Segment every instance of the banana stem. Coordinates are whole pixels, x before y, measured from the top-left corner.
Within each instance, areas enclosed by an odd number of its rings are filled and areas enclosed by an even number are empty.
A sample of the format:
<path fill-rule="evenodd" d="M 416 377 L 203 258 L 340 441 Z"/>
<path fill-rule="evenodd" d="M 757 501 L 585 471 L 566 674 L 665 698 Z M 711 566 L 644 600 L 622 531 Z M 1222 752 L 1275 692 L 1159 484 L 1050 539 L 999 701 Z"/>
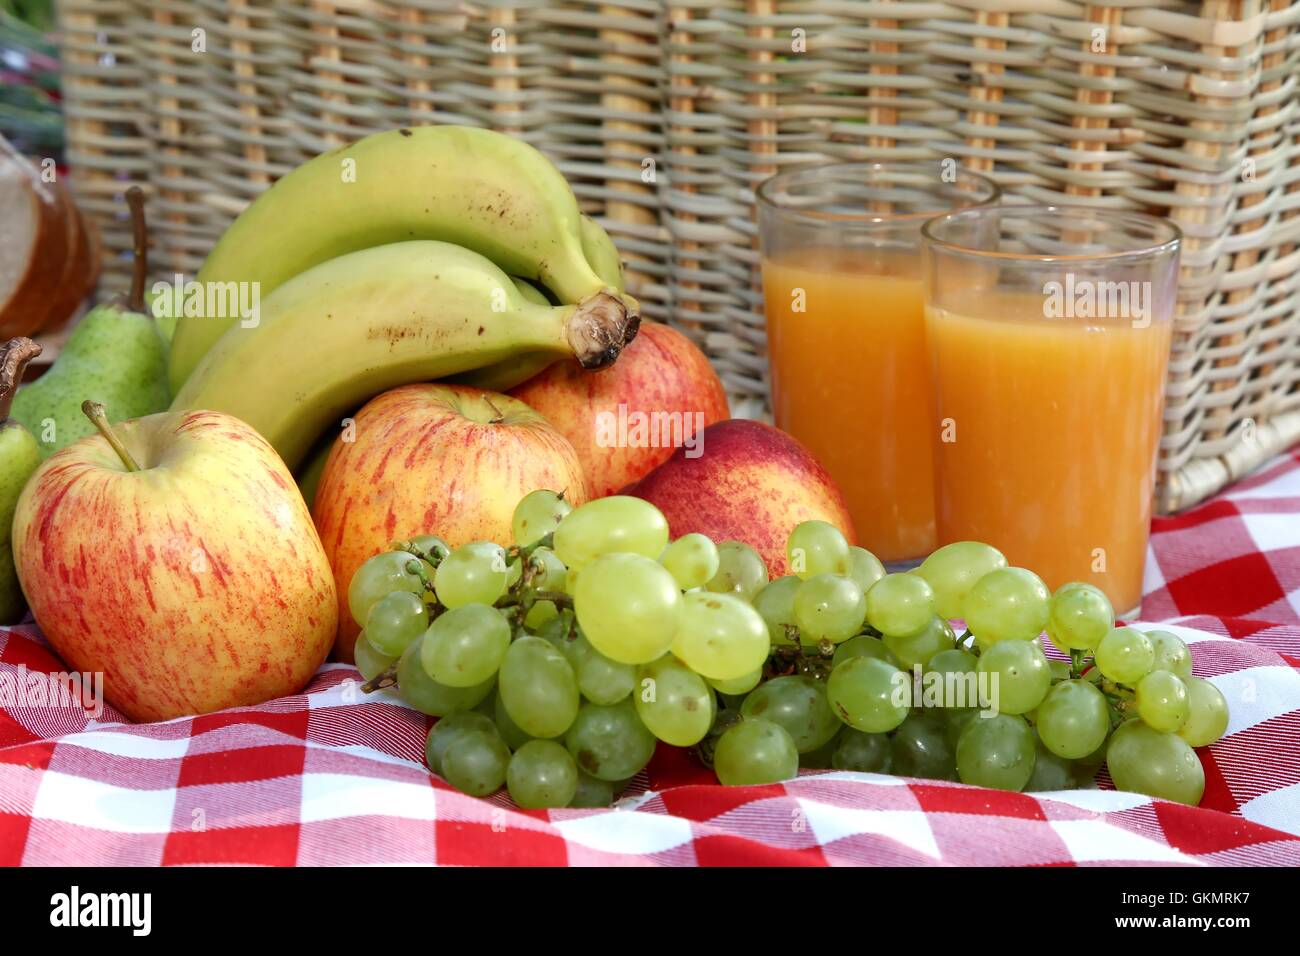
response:
<path fill-rule="evenodd" d="M 630 304 L 628 298 L 600 292 L 589 297 L 575 307 L 567 323 L 566 338 L 575 356 L 583 367 L 589 370 L 601 369 L 612 365 L 624 348 L 635 338 L 640 322 L 639 312 Z"/>
<path fill-rule="evenodd" d="M 26 365 L 32 359 L 41 354 L 42 347 L 30 339 L 20 336 L 6 342 L 0 352 L 0 425 L 9 419 L 13 399 L 21 382 Z"/>
<path fill-rule="evenodd" d="M 82 410 L 113 449 L 131 473 L 142 470 L 112 428 L 107 418 L 104 403 L 87 400 L 82 403 Z"/>
<path fill-rule="evenodd" d="M 148 257 L 148 235 L 144 209 L 144 192 L 139 186 L 132 186 L 126 192 L 126 199 L 130 211 L 133 241 L 133 265 L 132 280 L 127 304 L 130 310 L 139 313 L 144 313 L 144 287 L 147 275 Z"/>

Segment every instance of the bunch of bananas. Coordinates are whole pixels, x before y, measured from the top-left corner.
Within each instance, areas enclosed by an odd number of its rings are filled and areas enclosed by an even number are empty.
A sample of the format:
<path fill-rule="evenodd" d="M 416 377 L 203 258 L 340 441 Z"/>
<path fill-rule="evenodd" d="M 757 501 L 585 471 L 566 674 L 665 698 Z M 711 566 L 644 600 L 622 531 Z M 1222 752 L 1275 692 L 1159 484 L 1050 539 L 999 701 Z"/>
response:
<path fill-rule="evenodd" d="M 175 331 L 168 364 L 175 409 L 207 408 L 233 414 L 255 427 L 294 469 L 320 435 L 370 398 L 397 385 L 443 378 L 500 390 L 515 386 L 558 358 L 571 357 L 593 370 L 611 364 L 637 331 L 638 303 L 624 292 L 617 250 L 599 225 L 583 215 L 565 178 L 542 154 L 519 140 L 486 130 L 455 126 L 430 126 L 379 133 L 317 157 L 277 181 L 232 223 L 197 274 L 197 289 L 223 308 L 185 307 Z M 242 289 L 257 289 L 255 322 L 232 306 Z"/>

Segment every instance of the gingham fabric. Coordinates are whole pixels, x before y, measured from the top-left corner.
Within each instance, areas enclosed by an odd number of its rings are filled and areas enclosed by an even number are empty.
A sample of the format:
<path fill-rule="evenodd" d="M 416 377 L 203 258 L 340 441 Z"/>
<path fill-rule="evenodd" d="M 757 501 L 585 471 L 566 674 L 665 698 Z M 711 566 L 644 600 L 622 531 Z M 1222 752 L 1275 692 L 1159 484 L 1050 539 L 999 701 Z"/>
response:
<path fill-rule="evenodd" d="M 252 864 L 802 865 L 879 864 L 1116 865 L 1299 865 L 1300 842 L 1300 455 L 1277 460 L 1227 493 L 1183 516 L 1155 522 L 1142 619 L 1178 632 L 1193 645 L 1195 672 L 1220 686 L 1233 712 L 1227 737 L 1200 753 L 1208 781 L 1202 808 L 1189 808 L 1112 790 L 1103 775 L 1099 788 L 1046 795 L 1009 794 L 946 783 L 837 772 L 809 773 L 781 785 L 724 789 L 682 751 L 661 747 L 640 784 L 612 810 L 517 811 L 503 794 L 485 801 L 461 795 L 427 772 L 421 761 L 428 720 L 387 694 L 365 697 L 352 667 L 327 664 L 301 694 L 256 707 L 150 725 L 131 725 L 107 708 L 96 721 L 52 692 L 51 674 L 65 669 L 32 626 L 0 631 L 0 864 Z"/>

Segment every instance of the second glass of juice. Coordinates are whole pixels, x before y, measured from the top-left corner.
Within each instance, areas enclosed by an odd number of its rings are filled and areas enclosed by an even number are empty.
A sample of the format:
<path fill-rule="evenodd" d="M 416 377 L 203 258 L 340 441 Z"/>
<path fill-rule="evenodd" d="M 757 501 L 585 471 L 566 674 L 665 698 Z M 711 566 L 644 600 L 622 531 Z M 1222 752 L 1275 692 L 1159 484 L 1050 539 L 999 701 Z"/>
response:
<path fill-rule="evenodd" d="M 930 370 L 926 346 L 920 248 L 922 223 L 939 213 L 997 202 L 997 185 L 950 162 L 901 164 L 835 164 L 807 167 L 776 175 L 758 187 L 758 205 L 772 405 L 776 424 L 808 447 L 842 489 L 860 544 L 888 563 L 926 556 L 936 545 L 933 484 Z"/>
<path fill-rule="evenodd" d="M 1129 616 L 1140 605 L 1178 271 L 1179 230 L 1171 222 L 1142 214 L 1064 206 L 1003 206 L 952 213 L 925 224 L 927 336 L 932 353 L 936 409 L 936 500 L 940 544 L 975 539 L 997 546 L 1012 564 L 1032 569 L 1053 589 L 1073 580 L 1090 582 L 1106 593 L 1118 613 Z"/>

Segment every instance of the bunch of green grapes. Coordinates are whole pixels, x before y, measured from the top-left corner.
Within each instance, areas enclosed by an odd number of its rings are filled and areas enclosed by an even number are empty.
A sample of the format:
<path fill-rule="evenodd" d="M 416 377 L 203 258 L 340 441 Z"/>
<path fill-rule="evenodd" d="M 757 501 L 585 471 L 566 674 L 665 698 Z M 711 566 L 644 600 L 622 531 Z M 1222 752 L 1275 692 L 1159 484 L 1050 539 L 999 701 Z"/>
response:
<path fill-rule="evenodd" d="M 520 501 L 514 516 L 512 546 L 477 541 L 452 549 L 431 535 L 400 543 L 366 562 L 351 581 L 348 605 L 362 629 L 355 658 L 369 688 L 394 685 L 409 705 L 440 719 L 428 736 L 428 766 L 462 792 L 485 796 L 504 786 L 521 808 L 608 806 L 662 744 L 693 749 L 725 785 L 761 784 L 790 779 L 802 768 L 891 773 L 1015 790 L 1056 790 L 1085 785 L 1106 761 L 1117 787 L 1189 803 L 1198 803 L 1205 783 L 1193 748 L 1217 741 L 1227 727 L 1227 704 L 1213 684 L 1192 676 L 1188 647 L 1172 633 L 1116 628 L 1110 603 L 1095 586 L 1073 582 L 1051 594 L 1041 580 L 984 543 L 961 542 L 938 549 L 911 573 L 895 574 L 825 521 L 805 521 L 790 531 L 786 555 L 792 574 L 770 580 L 765 560 L 749 545 L 690 533 L 671 541 L 663 513 L 642 499 L 614 495 L 573 508 L 553 491 L 535 491 Z M 1048 659 L 1043 634 L 1069 661 Z M 966 623 L 959 639 L 951 621 Z"/>

